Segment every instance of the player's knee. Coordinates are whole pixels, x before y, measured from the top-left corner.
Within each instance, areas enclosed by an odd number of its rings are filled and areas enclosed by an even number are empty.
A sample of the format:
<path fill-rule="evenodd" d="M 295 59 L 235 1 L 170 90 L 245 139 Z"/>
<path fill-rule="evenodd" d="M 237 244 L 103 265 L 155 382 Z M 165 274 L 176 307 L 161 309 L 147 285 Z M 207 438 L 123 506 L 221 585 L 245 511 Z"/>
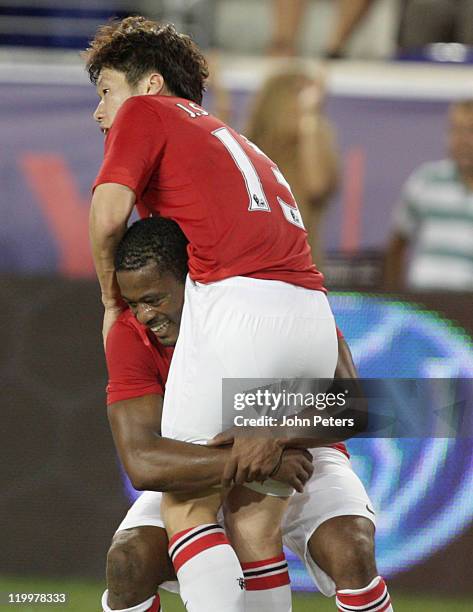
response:
<path fill-rule="evenodd" d="M 374 549 L 374 537 L 371 531 L 359 528 L 345 535 L 343 549 L 342 547 L 333 566 L 332 578 L 339 589 L 348 588 L 356 589 L 365 587 L 377 574 Z"/>
<path fill-rule="evenodd" d="M 134 591 L 142 585 L 148 586 L 150 582 L 158 582 L 160 578 L 156 574 L 156 568 L 159 561 L 153 557 L 153 549 L 147 543 L 145 538 L 140 534 L 139 529 L 130 529 L 116 533 L 107 555 L 107 580 L 109 591 L 126 593 L 130 591 Z"/>

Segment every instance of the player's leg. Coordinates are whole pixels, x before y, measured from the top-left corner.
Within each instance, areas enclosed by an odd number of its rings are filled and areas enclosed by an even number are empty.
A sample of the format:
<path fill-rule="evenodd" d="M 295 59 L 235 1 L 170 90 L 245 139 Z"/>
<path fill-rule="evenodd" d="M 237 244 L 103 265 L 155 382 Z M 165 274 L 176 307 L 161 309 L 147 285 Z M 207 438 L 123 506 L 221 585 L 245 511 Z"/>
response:
<path fill-rule="evenodd" d="M 106 612 L 119 610 L 133 612 L 160 611 L 159 595 L 157 594 L 158 584 L 177 593 L 178 587 L 174 571 L 167 552 L 168 540 L 160 512 L 162 493 L 146 491 L 135 501 L 114 536 L 107 557 L 107 588 L 102 598 L 102 608 Z"/>
<path fill-rule="evenodd" d="M 354 472 L 347 457 L 339 451 L 331 448 L 321 448 L 313 451 L 314 473 L 303 494 L 294 496 L 284 517 L 283 530 L 283 542 L 303 560 L 309 573 L 321 592 L 328 597 L 336 596 L 336 604 L 340 611 L 355 610 L 375 612 L 390 612 L 392 608 L 388 591 L 384 582 L 377 572 L 374 551 L 375 514 L 368 496 L 361 482 Z"/>
<path fill-rule="evenodd" d="M 338 609 L 343 612 L 357 606 L 357 610 L 366 611 L 388 612 L 393 610 L 385 582 L 378 574 L 375 557 L 374 534 L 375 530 L 372 522 L 364 517 L 356 516 L 339 516 L 328 520 L 321 524 L 310 538 L 308 544 L 309 553 L 317 565 L 334 581 L 337 590 L 336 601 Z"/>
<path fill-rule="evenodd" d="M 163 496 L 162 513 L 169 538 L 169 554 L 179 581 L 181 597 L 187 609 L 193 612 L 219 612 L 223 610 L 230 612 L 245 612 L 245 593 L 243 572 L 239 561 L 222 527 L 217 523 L 217 514 L 222 502 L 220 490 L 203 491 L 200 496 L 191 498 L 183 494 L 167 493 Z"/>
<path fill-rule="evenodd" d="M 282 545 L 281 523 L 289 498 L 265 495 L 243 486 L 235 486 L 229 493 L 225 500 L 224 509 L 225 525 L 228 536 L 242 564 L 246 585 L 246 612 L 287 612 L 291 610 L 291 590 L 287 564 Z"/>
<path fill-rule="evenodd" d="M 164 436 L 189 442 L 204 443 L 225 428 L 221 426 L 226 416 L 233 418 L 234 414 L 222 415 L 222 378 L 282 378 L 313 377 L 328 378 L 333 376 L 337 355 L 337 347 L 334 320 L 326 297 L 322 292 L 312 291 L 280 282 L 237 277 L 209 285 L 197 285 L 188 279 L 179 338 L 175 348 L 167 384 L 163 409 L 162 430 Z M 174 506 L 165 517 L 166 526 L 172 538 L 171 553 L 181 587 L 181 593 L 190 593 L 204 610 L 209 610 L 201 598 L 215 596 L 215 589 L 222 587 L 222 597 L 235 596 L 235 602 L 243 600 L 227 584 L 223 578 L 219 582 L 208 570 L 207 556 L 227 555 L 225 562 L 217 563 L 219 574 L 227 567 L 230 582 L 236 583 L 236 555 L 231 561 L 231 547 L 213 544 L 214 540 L 224 538 L 224 534 L 213 534 L 215 515 L 211 513 L 205 518 L 190 520 L 185 505 L 180 510 Z M 205 549 L 206 544 L 213 545 L 213 553 Z M 183 533 L 188 528 L 192 528 L 192 533 Z M 192 585 L 190 589 L 185 588 L 187 582 Z M 219 608 L 230 610 L 229 605 Z"/>
<path fill-rule="evenodd" d="M 107 612 L 111 610 L 156 611 L 160 610 L 159 596 L 157 592 L 160 583 L 176 578 L 167 553 L 168 539 L 165 529 L 160 527 L 144 526 L 132 529 L 120 531 L 115 534 L 107 556 L 107 589 L 103 598 L 103 609 Z"/>

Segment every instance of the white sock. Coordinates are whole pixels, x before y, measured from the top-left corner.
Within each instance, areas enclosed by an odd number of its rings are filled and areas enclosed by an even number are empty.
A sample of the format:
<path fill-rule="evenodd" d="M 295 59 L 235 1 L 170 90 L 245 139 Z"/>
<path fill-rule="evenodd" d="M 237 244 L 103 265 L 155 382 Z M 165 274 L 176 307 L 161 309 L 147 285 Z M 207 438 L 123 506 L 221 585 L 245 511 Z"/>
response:
<path fill-rule="evenodd" d="M 336 597 L 336 602 L 339 612 L 393 612 L 393 609 L 385 581 L 380 575 L 372 580 L 370 584 L 361 589 L 353 590 L 349 589 L 337 590 Z"/>
<path fill-rule="evenodd" d="M 169 553 L 175 569 L 180 586 L 180 594 L 188 612 L 245 612 L 245 584 L 242 570 L 236 554 L 227 539 L 224 530 L 217 523 L 198 526 L 181 532 L 172 537 L 169 543 Z"/>
<path fill-rule="evenodd" d="M 112 610 L 108 605 L 108 590 L 105 590 L 102 597 L 102 606 L 103 612 L 162 612 L 159 594 L 154 595 L 145 601 L 132 607 L 119 610 Z"/>
<path fill-rule="evenodd" d="M 284 553 L 279 556 L 260 561 L 244 563 L 242 564 L 246 585 L 246 608 L 247 612 L 290 612 L 292 608 L 290 581 L 288 567 Z"/>

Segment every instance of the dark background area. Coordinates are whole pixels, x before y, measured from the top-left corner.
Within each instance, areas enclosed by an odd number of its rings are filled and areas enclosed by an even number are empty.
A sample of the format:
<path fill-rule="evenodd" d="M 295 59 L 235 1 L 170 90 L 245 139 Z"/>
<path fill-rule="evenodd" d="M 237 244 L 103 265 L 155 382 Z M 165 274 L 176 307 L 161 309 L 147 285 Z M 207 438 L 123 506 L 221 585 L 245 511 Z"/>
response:
<path fill-rule="evenodd" d="M 111 537 L 129 505 L 124 493 L 118 464 L 106 416 L 105 399 L 106 374 L 101 343 L 101 310 L 97 285 L 94 281 L 70 280 L 48 277 L 21 278 L 1 277 L 0 369 L 2 384 L 1 474 L 0 523 L 3 527 L 0 574 L 103 577 L 104 561 Z M 470 561 L 473 544 L 473 529 L 471 528 L 452 543 L 415 567 L 391 579 L 392 587 L 418 592 L 473 593 L 473 565 Z M 455 320 L 472 333 L 471 297 L 450 295 L 442 298 L 442 314 Z M 439 295 L 412 296 L 414 302 L 439 309 Z"/>

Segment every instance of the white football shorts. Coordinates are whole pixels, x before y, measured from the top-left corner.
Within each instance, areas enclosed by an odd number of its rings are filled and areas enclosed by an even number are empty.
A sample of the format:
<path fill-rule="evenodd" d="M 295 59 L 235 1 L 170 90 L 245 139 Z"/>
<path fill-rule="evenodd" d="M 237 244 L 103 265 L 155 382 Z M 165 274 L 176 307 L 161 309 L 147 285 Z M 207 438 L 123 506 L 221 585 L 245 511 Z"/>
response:
<path fill-rule="evenodd" d="M 294 495 L 291 499 L 283 521 L 282 529 L 284 545 L 301 559 L 320 592 L 326 596 L 330 597 L 335 595 L 335 583 L 313 560 L 308 549 L 308 541 L 317 528 L 326 521 L 334 517 L 352 515 L 365 517 L 375 524 L 375 517 L 371 502 L 362 483 L 353 470 L 349 459 L 341 452 L 334 448 L 325 448 L 312 449 L 314 472 L 303 493 Z M 137 499 L 128 512 L 117 531 L 145 526 L 164 527 L 160 512 L 162 493 L 158 492 L 146 491 Z M 178 582 L 165 582 L 159 587 L 178 593 Z"/>
<path fill-rule="evenodd" d="M 205 444 L 228 424 L 222 414 L 222 378 L 290 379 L 295 378 L 333 378 L 338 356 L 338 346 L 335 323 L 326 295 L 321 291 L 311 290 L 279 281 L 255 279 L 246 277 L 234 277 L 206 285 L 193 282 L 188 276 L 186 283 L 184 305 L 179 336 L 174 352 L 166 385 L 162 419 L 162 436 L 193 443 Z"/>

